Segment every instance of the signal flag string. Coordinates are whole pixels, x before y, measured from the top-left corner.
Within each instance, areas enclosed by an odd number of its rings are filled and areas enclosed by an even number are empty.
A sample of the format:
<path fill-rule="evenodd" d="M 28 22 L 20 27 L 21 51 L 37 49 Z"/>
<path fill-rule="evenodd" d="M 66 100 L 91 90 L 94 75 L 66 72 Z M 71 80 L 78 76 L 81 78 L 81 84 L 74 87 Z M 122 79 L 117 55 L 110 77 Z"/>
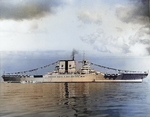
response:
<path fill-rule="evenodd" d="M 112 68 L 100 65 L 92 63 L 89 64 L 93 65 L 103 68 L 113 70 L 120 72 L 138 72 L 138 73 L 143 71 L 136 71 L 124 70 Z"/>
<path fill-rule="evenodd" d="M 9 75 L 12 74 L 13 75 L 14 74 L 18 74 L 16 75 L 21 74 L 23 74 L 29 72 L 38 71 L 36 70 L 46 68 L 57 63 L 58 62 L 60 61 L 58 61 L 44 66 L 42 67 L 37 68 L 25 71 L 18 72 L 12 73 L 5 73 Z M 143 71 L 137 71 L 123 70 L 117 69 L 104 66 L 97 64 L 95 64 L 91 62 L 88 62 L 92 65 L 93 65 L 103 68 L 113 70 L 120 72 L 139 72 L 137 73 L 141 72 Z M 78 61 L 78 63 L 81 63 L 83 61 Z"/>
<path fill-rule="evenodd" d="M 58 62 L 54 62 L 54 63 L 49 64 L 42 67 L 37 68 L 25 71 L 18 72 L 10 73 L 5 73 L 9 75 L 12 74 L 13 75 L 14 74 L 18 74 L 16 75 L 25 73 L 30 72 L 37 71 L 39 69 L 47 68 L 48 67 L 55 64 L 56 63 Z"/>

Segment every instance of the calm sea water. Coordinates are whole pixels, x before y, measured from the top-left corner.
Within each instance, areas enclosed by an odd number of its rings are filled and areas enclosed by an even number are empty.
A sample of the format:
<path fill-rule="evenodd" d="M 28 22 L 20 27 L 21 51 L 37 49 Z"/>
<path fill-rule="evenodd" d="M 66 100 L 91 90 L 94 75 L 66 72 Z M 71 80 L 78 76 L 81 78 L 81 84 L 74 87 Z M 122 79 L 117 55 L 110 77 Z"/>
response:
<path fill-rule="evenodd" d="M 142 83 L 43 83 L 31 84 L 9 83 L 0 83 L 0 117 L 58 117 L 134 117 L 150 117 L 150 82 L 146 81 Z"/>

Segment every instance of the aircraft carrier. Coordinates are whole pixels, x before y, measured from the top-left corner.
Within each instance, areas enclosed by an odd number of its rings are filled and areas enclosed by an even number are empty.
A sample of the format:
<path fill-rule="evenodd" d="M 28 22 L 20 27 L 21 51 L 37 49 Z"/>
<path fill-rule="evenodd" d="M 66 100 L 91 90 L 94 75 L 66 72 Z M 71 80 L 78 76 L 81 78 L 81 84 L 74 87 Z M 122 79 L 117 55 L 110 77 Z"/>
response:
<path fill-rule="evenodd" d="M 76 61 L 75 62 L 74 57 L 70 60 L 60 60 L 54 63 L 44 66 L 45 67 L 52 65 L 55 65 L 55 67 L 54 71 L 46 73 L 47 74 L 41 75 L 23 75 L 23 73 L 30 72 L 37 70 L 39 68 L 35 69 L 29 70 L 28 71 L 18 72 L 14 74 L 8 73 L 3 75 L 2 77 L 4 81 L 4 82 L 13 83 L 53 83 L 72 82 L 104 82 L 119 83 L 124 82 L 122 83 L 131 82 L 142 82 L 144 78 L 148 75 L 148 72 L 145 71 L 141 72 L 125 70 L 121 70 L 107 67 L 96 64 L 90 62 L 89 63 L 87 59 L 83 59 L 82 61 Z M 94 66 L 101 67 L 106 69 L 110 69 L 118 72 L 114 73 L 107 73 L 91 69 L 91 65 L 96 65 Z M 77 69 L 76 64 L 80 62 L 82 64 L 81 68 Z"/>

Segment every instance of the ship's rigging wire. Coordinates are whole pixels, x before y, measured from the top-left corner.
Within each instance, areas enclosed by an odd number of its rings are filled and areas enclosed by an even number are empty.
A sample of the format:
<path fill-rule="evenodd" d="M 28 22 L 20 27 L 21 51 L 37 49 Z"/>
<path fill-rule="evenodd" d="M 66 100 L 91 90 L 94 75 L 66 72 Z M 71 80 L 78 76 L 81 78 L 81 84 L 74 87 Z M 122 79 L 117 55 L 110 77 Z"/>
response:
<path fill-rule="evenodd" d="M 17 74 L 22 74 L 30 72 L 36 71 L 40 69 L 46 68 L 50 66 L 56 64 L 54 63 L 58 63 L 56 62 L 49 64 L 42 67 L 39 67 L 37 68 L 24 71 L 11 73 L 5 73 L 9 75 L 12 74 L 16 74 L 19 75 Z"/>
<path fill-rule="evenodd" d="M 94 66 L 100 67 L 106 69 L 112 70 L 120 72 L 138 72 L 138 73 L 143 71 L 137 71 L 125 70 L 118 69 L 104 66 L 90 62 L 88 62 L 92 65 L 96 65 Z M 82 63 L 82 61 L 79 61 L 79 63 Z"/>
<path fill-rule="evenodd" d="M 108 69 L 120 72 L 138 72 L 138 73 L 143 71 L 136 71 L 124 70 L 113 68 L 104 66 L 90 62 L 91 65 L 93 65 L 106 69 Z"/>
<path fill-rule="evenodd" d="M 13 75 L 14 74 L 18 74 L 16 75 L 21 74 L 22 74 L 30 72 L 36 71 L 40 69 L 46 68 L 57 63 L 58 62 L 60 61 L 58 61 L 44 66 L 43 67 L 39 67 L 34 69 L 24 71 L 11 73 L 5 73 L 9 75 L 12 74 Z M 135 71 L 125 70 L 117 69 L 109 67 L 104 66 L 90 62 L 88 62 L 92 65 L 96 65 L 94 66 L 100 67 L 106 69 L 112 70 L 120 72 L 138 72 L 138 73 L 143 71 Z M 82 61 L 78 61 L 78 63 L 82 63 Z"/>

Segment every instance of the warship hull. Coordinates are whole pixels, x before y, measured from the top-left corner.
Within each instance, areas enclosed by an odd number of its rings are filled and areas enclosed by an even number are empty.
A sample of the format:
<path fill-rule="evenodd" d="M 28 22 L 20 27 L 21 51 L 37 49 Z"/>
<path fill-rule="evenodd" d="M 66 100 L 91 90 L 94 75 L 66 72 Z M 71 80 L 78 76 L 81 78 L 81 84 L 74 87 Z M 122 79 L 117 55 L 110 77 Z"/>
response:
<path fill-rule="evenodd" d="M 33 75 L 29 76 L 11 75 L 3 75 L 4 82 L 13 83 L 46 83 L 50 82 L 55 83 L 68 82 L 72 83 L 79 82 L 99 82 L 106 83 L 108 82 L 113 83 L 117 82 L 116 83 L 136 82 L 142 82 L 144 77 L 145 78 L 148 74 L 146 73 L 141 73 L 135 74 L 124 73 L 120 74 L 65 74 L 49 75 Z"/>

